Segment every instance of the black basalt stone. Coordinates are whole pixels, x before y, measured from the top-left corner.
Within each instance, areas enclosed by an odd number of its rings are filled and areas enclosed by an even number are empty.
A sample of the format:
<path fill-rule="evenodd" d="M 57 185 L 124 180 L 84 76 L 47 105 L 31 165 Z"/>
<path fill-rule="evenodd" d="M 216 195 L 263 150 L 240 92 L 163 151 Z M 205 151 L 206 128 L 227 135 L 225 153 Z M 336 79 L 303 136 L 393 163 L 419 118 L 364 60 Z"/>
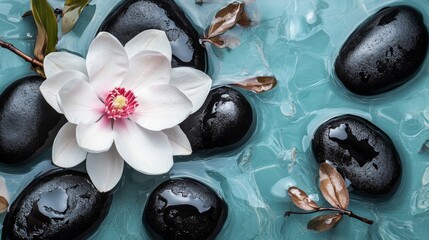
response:
<path fill-rule="evenodd" d="M 10 239 L 83 239 L 93 234 L 104 219 L 110 207 L 112 197 L 110 193 L 100 193 L 94 186 L 89 179 L 88 175 L 84 173 L 70 170 L 54 170 L 37 178 L 25 188 L 11 205 L 9 211 L 4 220 L 2 238 L 3 240 Z"/>
<path fill-rule="evenodd" d="M 50 147 L 58 128 L 61 117 L 44 99 L 40 92 L 39 87 L 43 81 L 43 78 L 36 76 L 29 76 L 18 80 L 7 87 L 0 96 L 0 162 L 5 163 L 16 163 L 25 161 Z"/>
<path fill-rule="evenodd" d="M 154 190 L 149 197 L 144 210 L 143 219 L 143 224 L 154 239 L 187 240 L 214 239 L 222 228 L 227 216 L 227 206 L 223 200 L 211 189 L 205 185 L 195 180 L 187 178 L 180 178 L 165 181 Z"/>
<path fill-rule="evenodd" d="M 321 125 L 315 133 L 312 142 L 312 151 L 317 161 L 321 163 L 327 161 L 333 162 L 337 167 L 337 169 L 343 176 L 351 181 L 351 185 L 356 191 L 370 195 L 379 195 L 388 193 L 393 188 L 400 177 L 401 173 L 401 168 L 400 159 L 396 149 L 390 138 L 380 129 L 365 119 L 352 115 L 342 115 L 331 119 Z"/>
<path fill-rule="evenodd" d="M 338 77 L 347 89 L 357 94 L 364 95 L 373 95 L 382 93 L 397 87 L 411 79 L 414 74 L 421 68 L 427 53 L 428 45 L 428 32 L 423 20 L 422 14 L 415 9 L 408 6 L 395 6 L 385 8 L 376 13 L 361 24 L 358 27 L 348 38 L 342 47 L 335 62 L 335 71 Z"/>
<path fill-rule="evenodd" d="M 124 44 L 141 32 L 148 29 L 156 29 L 165 31 L 171 43 L 173 56 L 172 67 L 181 66 L 188 66 L 196 68 L 202 71 L 206 71 L 206 61 L 207 55 L 206 51 L 199 43 L 199 35 L 178 5 L 174 1 L 168 0 L 132 0 L 130 1 L 125 1 L 114 10 L 106 19 L 101 26 L 100 30 L 109 32 L 118 38 L 121 43 Z"/>
<path fill-rule="evenodd" d="M 228 87 L 220 87 L 210 91 L 203 106 L 197 111 L 188 117 L 180 126 L 188 138 L 194 151 L 230 146 L 235 146 L 245 141 L 251 132 L 253 120 L 253 111 L 251 106 L 244 96 L 240 92 Z"/>

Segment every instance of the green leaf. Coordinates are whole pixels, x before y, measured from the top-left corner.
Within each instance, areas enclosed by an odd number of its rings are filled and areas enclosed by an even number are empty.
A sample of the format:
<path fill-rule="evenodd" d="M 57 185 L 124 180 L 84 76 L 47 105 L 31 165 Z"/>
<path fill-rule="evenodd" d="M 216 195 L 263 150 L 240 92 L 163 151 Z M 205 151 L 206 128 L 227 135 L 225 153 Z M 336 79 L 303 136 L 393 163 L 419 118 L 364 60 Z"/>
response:
<path fill-rule="evenodd" d="M 68 32 L 73 28 L 77 21 L 82 11 L 85 7 L 90 1 L 91 0 L 66 0 L 63 10 L 62 27 L 62 33 L 64 34 Z"/>
<path fill-rule="evenodd" d="M 34 52 L 35 58 L 40 61 L 43 61 L 44 57 L 51 52 L 54 52 L 58 39 L 58 28 L 55 15 L 52 8 L 46 0 L 31 0 L 30 2 L 33 15 L 38 30 Z"/>

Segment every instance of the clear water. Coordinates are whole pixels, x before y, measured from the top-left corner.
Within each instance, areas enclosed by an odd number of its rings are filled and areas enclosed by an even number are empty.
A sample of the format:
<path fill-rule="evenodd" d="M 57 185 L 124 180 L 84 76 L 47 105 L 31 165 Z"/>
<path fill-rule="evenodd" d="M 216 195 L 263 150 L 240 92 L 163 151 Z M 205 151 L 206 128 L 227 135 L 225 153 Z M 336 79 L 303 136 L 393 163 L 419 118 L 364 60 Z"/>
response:
<path fill-rule="evenodd" d="M 222 85 L 252 76 L 269 74 L 277 77 L 279 83 L 275 90 L 260 95 L 244 92 L 257 113 L 257 127 L 250 140 L 234 151 L 207 156 L 194 156 L 176 159 L 176 163 L 170 173 L 164 176 L 150 177 L 138 173 L 128 168 L 119 186 L 115 191 L 112 208 L 100 229 L 91 239 L 148 239 L 141 221 L 142 213 L 147 197 L 153 188 L 169 177 L 187 176 L 197 179 L 213 188 L 229 205 L 228 220 L 217 239 L 421 239 L 426 236 L 429 223 L 429 153 L 418 153 L 429 136 L 429 57 L 412 81 L 390 92 L 374 97 L 360 97 L 349 93 L 339 84 L 332 70 L 333 62 L 341 45 L 358 24 L 384 6 L 402 4 L 414 6 L 422 12 L 429 27 L 429 0 L 389 0 L 385 1 L 371 0 L 257 0 L 250 3 L 251 18 L 258 20 L 258 24 L 250 29 L 234 29 L 231 34 L 240 38 L 241 44 L 232 51 L 209 48 L 209 59 L 214 85 Z M 334 116 L 348 113 L 358 115 L 371 120 L 391 137 L 401 156 L 403 172 L 398 189 L 391 197 L 373 199 L 351 194 L 350 210 L 376 222 L 371 226 L 346 217 L 334 230 L 322 234 L 306 231 L 306 223 L 313 216 L 295 216 L 284 218 L 283 213 L 293 207 L 285 189 L 294 184 L 307 192 L 322 205 L 326 204 L 317 187 L 317 165 L 310 148 L 311 135 L 321 123 Z M 8 41 L 28 53 L 32 52 L 35 36 L 35 28 L 31 19 L 21 19 L 21 15 L 30 8 L 27 0 L 0 0 L 0 38 Z M 120 0 L 93 0 L 72 32 L 62 37 L 57 49 L 70 51 L 85 56 L 87 47 L 104 18 Z M 51 167 L 49 151 L 39 161 L 12 173 L 7 169 L 0 169 L 1 174 L 6 178 L 12 200 L 38 174 Z M 215 12 L 229 0 L 213 0 L 202 6 L 195 5 L 193 0 L 176 0 L 201 33 L 208 25 Z M 31 72 L 29 65 L 6 50 L 0 50 L 0 88 L 4 89 L 9 83 Z M 56 0 L 51 3 L 56 7 L 60 7 L 63 1 Z"/>

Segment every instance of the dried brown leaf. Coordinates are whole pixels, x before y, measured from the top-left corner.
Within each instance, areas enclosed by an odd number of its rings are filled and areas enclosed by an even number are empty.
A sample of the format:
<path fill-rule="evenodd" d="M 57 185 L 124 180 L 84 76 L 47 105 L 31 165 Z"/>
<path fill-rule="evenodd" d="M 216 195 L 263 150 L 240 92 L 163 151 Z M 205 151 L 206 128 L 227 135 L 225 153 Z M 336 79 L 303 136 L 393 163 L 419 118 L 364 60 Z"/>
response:
<path fill-rule="evenodd" d="M 220 35 L 224 33 L 230 29 L 235 26 L 235 25 L 240 19 L 242 15 L 244 4 L 240 2 L 235 1 L 218 11 L 215 16 L 213 21 L 212 21 L 208 31 L 207 34 L 206 38 L 212 38 Z"/>
<path fill-rule="evenodd" d="M 206 42 L 211 44 L 218 48 L 225 48 L 226 46 L 224 40 L 219 36 L 214 36 L 216 37 L 208 38 L 201 39 L 203 43 L 207 43 Z"/>
<path fill-rule="evenodd" d="M 9 206 L 9 204 L 5 197 L 1 196 L 0 197 L 0 214 L 1 214 L 7 211 L 7 210 Z"/>
<path fill-rule="evenodd" d="M 332 228 L 341 220 L 343 215 L 341 214 L 328 214 L 324 215 L 321 215 L 314 218 L 309 221 L 307 225 L 307 229 L 321 232 L 326 231 Z"/>
<path fill-rule="evenodd" d="M 319 168 L 320 182 L 320 189 L 324 197 L 332 206 L 337 207 L 343 209 L 347 209 L 349 204 L 349 193 L 343 178 L 334 167 L 327 163 L 321 163 Z"/>
<path fill-rule="evenodd" d="M 239 20 L 237 22 L 238 25 L 242 27 L 250 27 L 252 24 L 252 20 L 250 19 L 245 11 L 242 11 L 242 13 Z"/>
<path fill-rule="evenodd" d="M 288 194 L 290 197 L 293 203 L 298 207 L 304 210 L 309 210 L 307 211 L 316 210 L 320 207 L 314 202 L 314 201 L 310 199 L 306 193 L 302 190 L 294 186 L 293 186 L 288 189 Z"/>
<path fill-rule="evenodd" d="M 238 87 L 255 92 L 256 93 L 262 93 L 273 89 L 277 85 L 277 81 L 275 77 L 271 76 L 261 76 L 259 77 L 258 77 L 247 79 L 243 81 L 232 84 L 234 86 Z"/>

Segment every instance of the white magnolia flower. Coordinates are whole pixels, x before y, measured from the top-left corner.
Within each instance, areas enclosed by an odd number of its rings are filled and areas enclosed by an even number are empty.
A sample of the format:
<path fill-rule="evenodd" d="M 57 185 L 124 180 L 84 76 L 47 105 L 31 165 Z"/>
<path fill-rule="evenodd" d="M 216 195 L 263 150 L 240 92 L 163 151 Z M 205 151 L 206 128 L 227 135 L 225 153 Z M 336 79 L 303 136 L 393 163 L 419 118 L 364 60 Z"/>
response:
<path fill-rule="evenodd" d="M 75 166 L 86 159 L 87 172 L 96 187 L 101 191 L 109 191 L 117 184 L 122 176 L 124 161 L 136 170 L 145 174 L 156 175 L 168 172 L 173 164 L 173 155 L 185 155 L 191 153 L 190 143 L 178 124 L 201 107 L 211 87 L 211 79 L 204 72 L 188 67 L 171 68 L 171 46 L 164 32 L 157 30 L 149 30 L 141 33 L 132 39 L 124 46 L 110 33 L 100 32 L 90 45 L 86 60 L 78 56 L 64 52 L 53 52 L 44 59 L 44 68 L 47 78 L 39 88 L 47 102 L 57 111 L 64 114 L 68 121 L 59 132 L 54 141 L 52 154 L 54 164 L 67 168 Z"/>

